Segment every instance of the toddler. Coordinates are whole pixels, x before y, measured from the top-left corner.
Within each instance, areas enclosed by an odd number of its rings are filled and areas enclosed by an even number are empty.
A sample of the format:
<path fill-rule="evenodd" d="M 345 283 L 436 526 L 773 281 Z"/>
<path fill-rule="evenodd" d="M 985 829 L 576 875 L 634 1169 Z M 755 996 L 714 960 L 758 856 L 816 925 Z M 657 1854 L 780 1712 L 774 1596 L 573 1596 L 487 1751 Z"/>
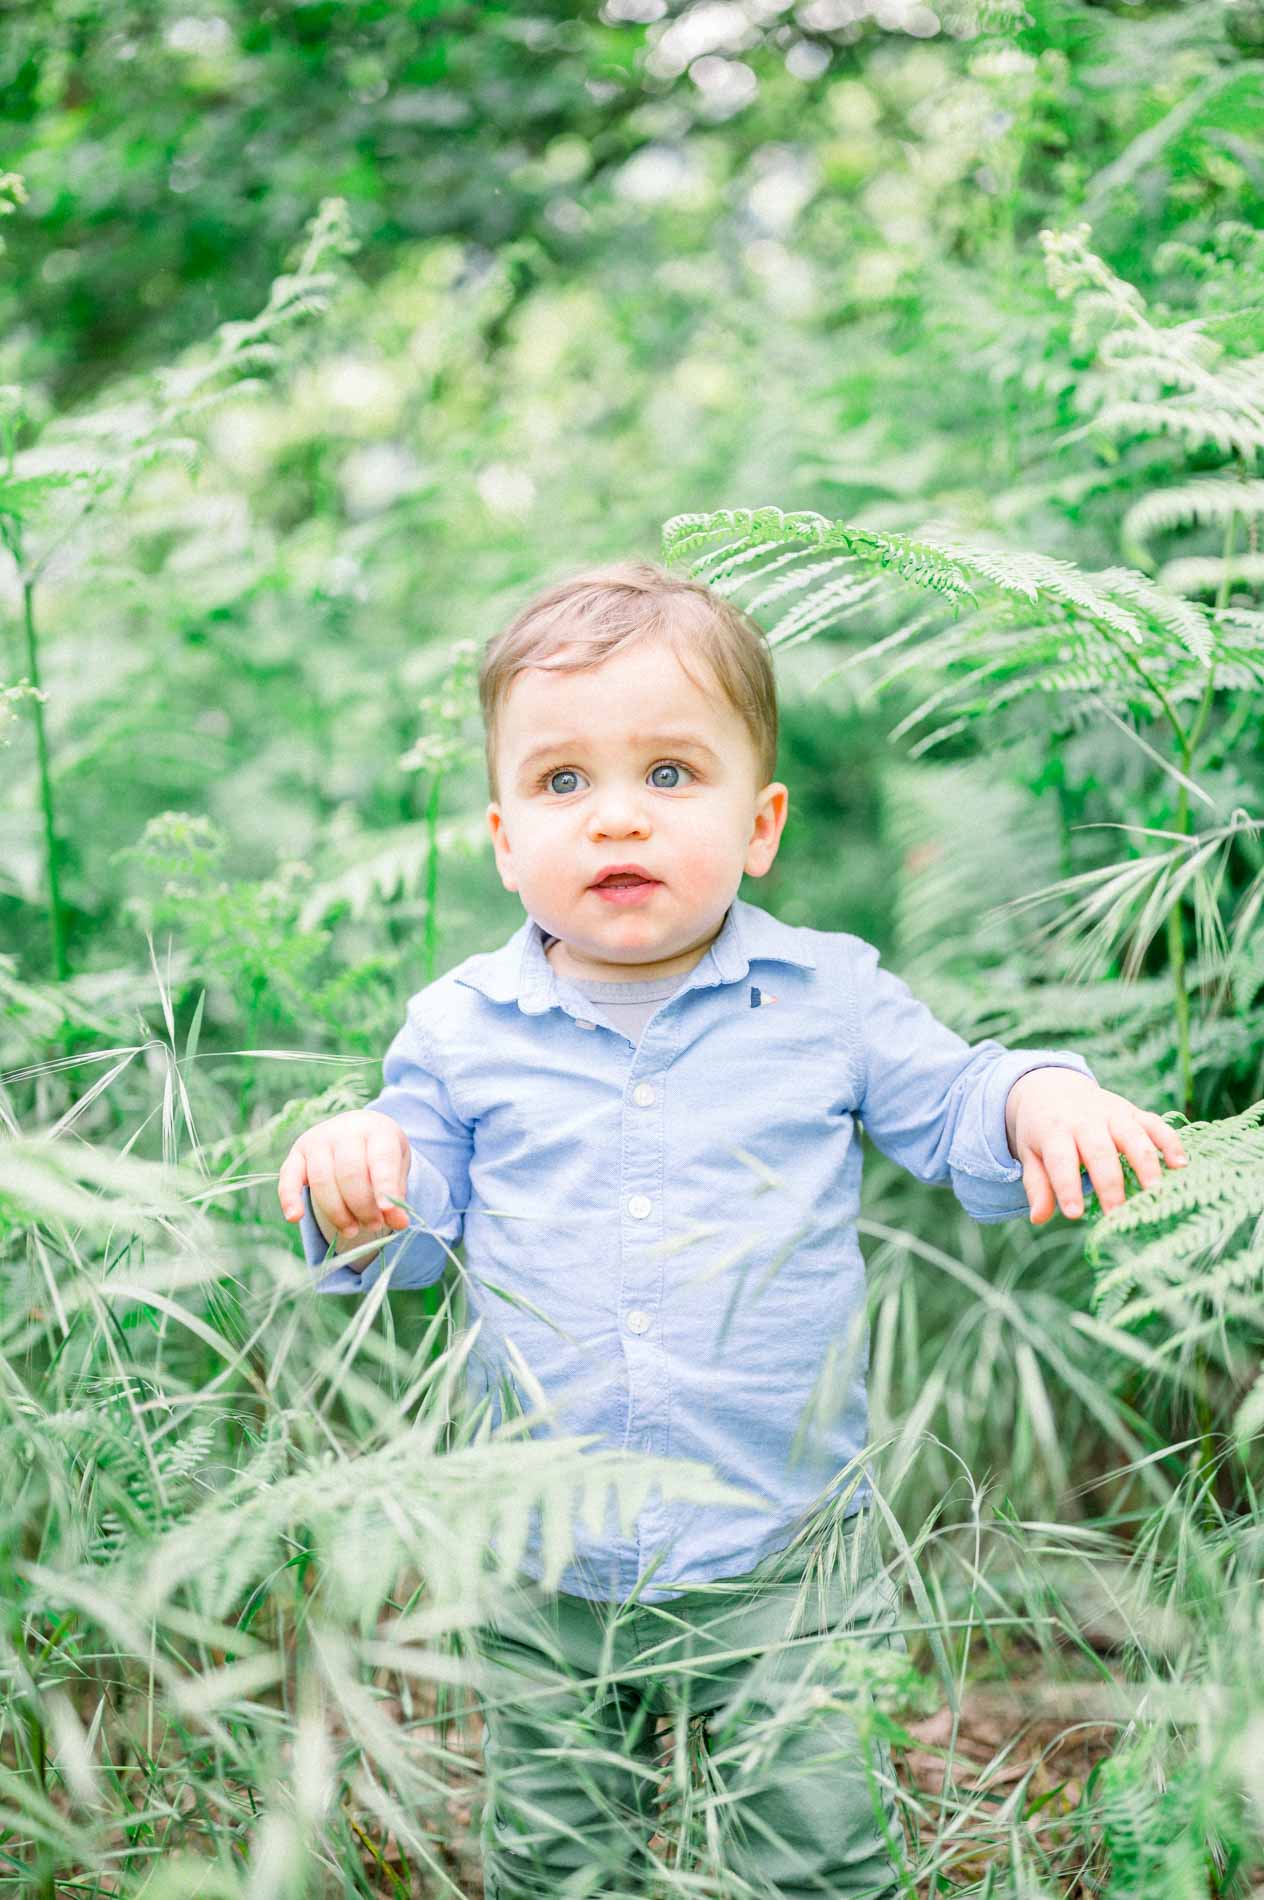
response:
<path fill-rule="evenodd" d="M 549 1424 L 612 1447 L 703 1463 L 734 1488 L 731 1504 L 665 1500 L 656 1485 L 626 1533 L 611 1500 L 600 1535 L 579 1521 L 559 1589 L 545 1591 L 537 1522 L 520 1561 L 520 1605 L 479 1632 L 487 1779 L 483 1840 L 489 1898 L 644 1890 L 651 1880 L 656 1716 L 697 1717 L 717 1796 L 709 1841 L 724 1873 L 714 1893 L 894 1897 L 899 1846 L 888 1760 L 857 1729 L 854 1700 L 835 1692 L 847 1643 L 897 1649 L 895 1592 L 880 1565 L 861 1454 L 866 1442 L 864 1265 L 855 1229 L 861 1186 L 861 1133 L 928 1185 L 947 1185 L 976 1221 L 1080 1215 L 1086 1175 L 1104 1208 L 1123 1201 L 1122 1151 L 1145 1186 L 1186 1157 L 1171 1126 L 1101 1087 L 1078 1054 L 963 1041 L 852 933 L 788 925 L 736 893 L 772 867 L 787 817 L 789 788 L 776 780 L 777 699 L 768 642 L 747 614 L 704 585 L 646 561 L 584 570 L 536 597 L 488 645 L 479 670 L 496 869 L 527 915 L 501 948 L 469 957 L 416 994 L 384 1060 L 384 1087 L 367 1109 L 328 1118 L 301 1134 L 279 1172 L 279 1198 L 313 1265 L 382 1237 L 376 1256 L 327 1267 L 316 1290 L 362 1292 L 390 1267 L 395 1288 L 432 1284 L 462 1239 L 467 1300 L 481 1327 L 465 1376 L 500 1421 L 503 1395 L 517 1390 L 510 1341 L 546 1393 Z M 568 1760 L 564 1742 L 582 1735 L 590 1754 Z"/>

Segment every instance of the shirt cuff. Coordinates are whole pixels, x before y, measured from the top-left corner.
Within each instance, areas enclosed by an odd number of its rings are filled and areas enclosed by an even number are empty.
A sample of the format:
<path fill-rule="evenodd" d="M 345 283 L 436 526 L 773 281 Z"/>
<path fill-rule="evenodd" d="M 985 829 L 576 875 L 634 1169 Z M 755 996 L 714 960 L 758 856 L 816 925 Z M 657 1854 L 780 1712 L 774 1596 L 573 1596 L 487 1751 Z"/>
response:
<path fill-rule="evenodd" d="M 421 1226 L 411 1226 L 385 1241 L 377 1255 L 367 1260 L 361 1271 L 352 1266 L 331 1264 L 328 1271 L 313 1282 L 313 1291 L 320 1293 L 362 1293 L 368 1291 L 391 1263 L 396 1263 L 391 1282 L 392 1291 L 414 1289 L 432 1284 L 441 1277 L 450 1255 L 443 1243 Z M 309 1188 L 305 1183 L 302 1190 L 303 1208 L 298 1227 L 308 1265 L 319 1268 L 335 1258 L 313 1212 Z M 434 1174 L 422 1158 L 414 1154 L 403 1199 L 411 1210 L 425 1207 L 425 1194 L 433 1186 Z"/>
<path fill-rule="evenodd" d="M 326 1239 L 316 1219 L 312 1206 L 309 1187 L 305 1183 L 302 1189 L 303 1209 L 299 1223 L 299 1231 L 306 1259 L 310 1266 L 321 1266 L 329 1259 L 333 1259 L 331 1244 Z M 361 1273 L 346 1265 L 335 1265 L 313 1284 L 315 1292 L 362 1292 L 369 1281 L 369 1267 Z"/>
<path fill-rule="evenodd" d="M 974 1219 L 987 1223 L 1027 1212 L 1029 1205 L 1022 1183 L 1022 1166 L 1010 1151 L 1006 1129 L 1005 1110 L 1008 1094 L 1020 1076 L 1043 1067 L 1069 1068 L 1095 1081 L 1091 1068 L 1080 1055 L 1067 1051 L 1009 1050 L 995 1062 L 962 1119 L 948 1160 L 958 1195 Z M 1086 1197 L 1094 1192 L 1088 1170 L 1082 1170 L 1082 1186 Z M 957 1184 L 956 1175 L 967 1177 Z"/>

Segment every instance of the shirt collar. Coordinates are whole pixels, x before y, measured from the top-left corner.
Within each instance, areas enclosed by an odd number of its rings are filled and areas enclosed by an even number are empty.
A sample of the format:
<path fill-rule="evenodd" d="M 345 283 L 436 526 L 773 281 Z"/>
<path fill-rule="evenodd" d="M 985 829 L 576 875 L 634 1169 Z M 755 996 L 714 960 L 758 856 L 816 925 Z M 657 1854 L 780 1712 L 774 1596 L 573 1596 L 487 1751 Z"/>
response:
<path fill-rule="evenodd" d="M 785 924 L 761 908 L 735 896 L 717 937 L 687 976 L 682 987 L 703 988 L 741 980 L 756 960 L 784 961 L 812 970 L 817 965 L 800 928 Z M 544 952 L 545 931 L 530 915 L 499 950 L 474 956 L 455 975 L 455 980 L 499 1003 L 517 1002 L 525 1014 L 538 1014 L 559 1003 L 559 978 Z"/>

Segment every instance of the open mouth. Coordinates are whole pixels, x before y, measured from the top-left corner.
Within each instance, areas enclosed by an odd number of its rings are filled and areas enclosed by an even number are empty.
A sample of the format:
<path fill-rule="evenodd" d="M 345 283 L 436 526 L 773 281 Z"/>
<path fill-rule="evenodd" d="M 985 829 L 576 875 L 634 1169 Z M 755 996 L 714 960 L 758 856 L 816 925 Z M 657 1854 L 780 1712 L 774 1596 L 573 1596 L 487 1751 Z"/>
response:
<path fill-rule="evenodd" d="M 607 901 L 614 903 L 631 903 L 646 897 L 659 887 L 659 881 L 633 872 L 620 872 L 609 874 L 589 887 Z"/>

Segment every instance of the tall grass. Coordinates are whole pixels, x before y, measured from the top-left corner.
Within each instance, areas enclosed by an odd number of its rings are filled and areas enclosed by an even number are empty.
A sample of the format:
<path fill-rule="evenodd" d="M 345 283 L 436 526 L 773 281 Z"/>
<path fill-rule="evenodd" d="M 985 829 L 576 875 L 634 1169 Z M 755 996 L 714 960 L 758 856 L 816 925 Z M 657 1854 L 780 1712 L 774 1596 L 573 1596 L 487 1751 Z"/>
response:
<path fill-rule="evenodd" d="M 114 1058 L 97 1076 L 131 1120 L 162 1123 L 170 1153 L 164 1164 L 105 1157 L 65 1128 L 0 1144 L 0 1186 L 14 1276 L 0 1331 L 4 1455 L 11 1475 L 0 1590 L 7 1606 L 0 1803 L 10 1879 L 39 1893 L 477 1892 L 483 1797 L 475 1626 L 521 1600 L 493 1533 L 539 1503 L 554 1565 L 566 1558 L 575 1507 L 598 1509 L 609 1485 L 628 1514 L 656 1481 L 668 1495 L 709 1501 L 726 1490 L 704 1469 L 550 1436 L 543 1412 L 493 1419 L 466 1401 L 459 1255 L 439 1292 L 312 1300 L 309 1272 L 276 1237 L 271 1175 L 237 1144 L 200 1136 L 232 1089 L 166 1044 Z M 908 1890 L 1036 1894 L 1246 1894 L 1261 1865 L 1256 1748 L 1264 1706 L 1256 1627 L 1264 1540 L 1254 1462 L 1223 1432 L 1209 1468 L 1197 1435 L 1170 1436 L 1190 1398 L 1181 1360 L 1090 1316 L 1091 1290 L 1070 1240 L 983 1232 L 962 1216 L 931 1246 L 898 1221 L 899 1171 L 877 1166 L 863 1229 L 870 1251 L 876 1515 L 907 1653 L 884 1660 L 846 1643 L 830 1655 L 832 1694 L 847 1698 L 881 1773 L 883 1744 L 895 1750 L 892 1792 L 908 1847 Z M 629 1853 L 660 1895 L 731 1892 L 714 1851 L 723 1796 L 694 1721 L 658 1724 L 657 1833 Z M 826 1577 L 853 1471 L 821 1500 L 810 1538 Z M 603 1759 L 581 1728 L 567 1737 L 577 1776 Z M 811 1720 L 814 1688 L 809 1674 L 777 1721 Z M 318 1108 L 312 1096 L 289 1101 L 272 1135 Z M 590 1686 L 636 1691 L 645 1665 Z M 1215 1133 L 1185 1129 L 1194 1167 Z"/>

